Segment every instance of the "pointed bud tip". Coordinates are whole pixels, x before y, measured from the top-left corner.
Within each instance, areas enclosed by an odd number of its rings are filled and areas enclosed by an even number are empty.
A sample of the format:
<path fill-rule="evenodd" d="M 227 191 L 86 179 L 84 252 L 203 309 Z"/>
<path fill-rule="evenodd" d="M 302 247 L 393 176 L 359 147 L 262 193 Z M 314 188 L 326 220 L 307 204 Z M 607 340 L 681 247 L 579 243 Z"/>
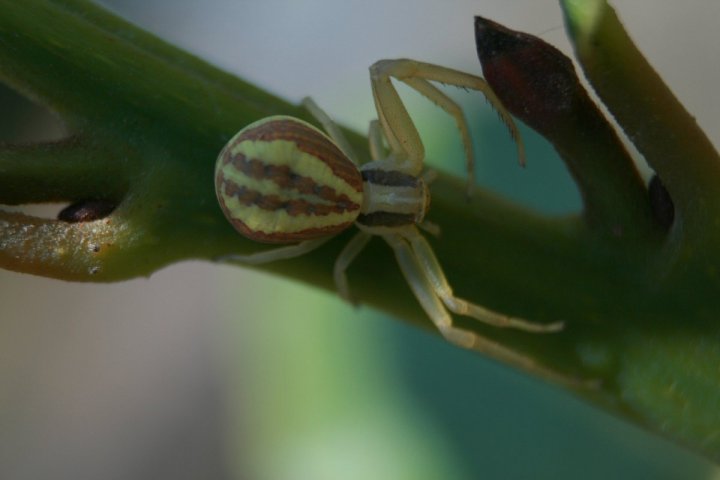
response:
<path fill-rule="evenodd" d="M 548 122 L 563 117 L 569 116 L 578 94 L 582 91 L 571 60 L 555 47 L 536 37 L 525 33 L 513 30 L 482 17 L 475 17 L 475 30 L 477 53 L 481 63 L 484 77 L 509 111 L 541 132 L 548 128 Z"/>

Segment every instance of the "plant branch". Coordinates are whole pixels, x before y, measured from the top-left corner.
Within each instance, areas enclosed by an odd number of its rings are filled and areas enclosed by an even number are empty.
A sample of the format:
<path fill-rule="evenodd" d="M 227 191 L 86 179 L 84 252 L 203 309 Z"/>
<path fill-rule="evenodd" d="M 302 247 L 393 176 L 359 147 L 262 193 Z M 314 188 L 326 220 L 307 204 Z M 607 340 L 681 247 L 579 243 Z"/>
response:
<path fill-rule="evenodd" d="M 120 199 L 128 188 L 127 167 L 123 167 L 122 162 L 133 163 L 130 158 L 123 159 L 116 155 L 108 155 L 100 148 L 96 149 L 90 144 L 75 137 L 58 142 L 27 145 L 0 145 L 0 203 L 15 205 L 26 203 L 62 201 L 70 199 L 93 198 Z"/>
<path fill-rule="evenodd" d="M 646 190 L 630 156 L 611 126 L 586 93 L 576 74 L 571 60 L 554 47 L 534 36 L 509 29 L 482 17 L 475 17 L 475 32 L 477 48 L 484 75 L 509 111 L 540 133 L 552 143 L 569 169 L 581 192 L 585 208 L 584 215 L 591 227 L 607 237 L 645 239 L 658 233 L 653 222 Z"/>
<path fill-rule="evenodd" d="M 677 99 L 634 44 L 620 22 L 614 10 L 603 0 L 562 0 L 570 37 L 583 70 L 597 93 L 621 126 L 625 133 L 659 175 L 674 201 L 678 220 L 677 228 L 692 229 L 694 233 L 684 239 L 717 245 L 716 229 L 707 229 L 707 214 L 714 211 L 716 216 L 720 203 L 720 158 L 710 141 L 691 115 Z"/>
<path fill-rule="evenodd" d="M 213 172 L 216 155 L 233 133 L 248 123 L 273 113 L 308 117 L 301 110 L 191 56 L 82 0 L 0 0 L 0 76 L 15 88 L 60 114 L 74 137 L 56 144 L 8 148 L 0 150 L 0 202 L 13 204 L 54 200 L 73 202 L 72 212 L 55 221 L 0 211 L 0 267 L 66 280 L 107 282 L 147 275 L 175 261 L 253 252 L 264 247 L 239 236 L 225 220 L 214 197 Z M 532 359 L 560 377 L 599 381 L 599 388 L 574 387 L 575 392 L 624 417 L 720 458 L 720 436 L 712 436 L 720 424 L 720 395 L 716 370 L 692 369 L 697 345 L 703 343 L 702 362 L 720 365 L 720 328 L 715 318 L 720 305 L 717 285 L 691 265 L 680 275 L 666 275 L 686 252 L 667 258 L 665 246 L 651 228 L 644 190 L 611 138 L 608 165 L 596 165 L 605 155 L 590 154 L 573 167 L 589 188 L 583 192 L 599 223 L 588 222 L 586 217 L 545 218 L 479 189 L 468 202 L 463 180 L 443 174 L 432 185 L 433 204 L 428 218 L 442 226 L 442 237 L 430 240 L 458 295 L 495 310 L 541 322 L 565 320 L 568 328 L 557 334 L 537 335 L 488 327 L 461 317 L 456 322 Z M 359 301 L 427 328 L 432 327 L 403 279 L 388 247 L 374 240 L 348 272 L 350 285 Z M 352 232 L 347 232 L 309 255 L 263 266 L 267 270 L 333 291 L 332 263 Z M 608 133 L 585 133 L 579 124 L 581 139 L 562 153 L 568 160 L 585 153 L 581 145 L 600 146 Z M 645 392 L 662 391 L 671 381 L 676 397 L 649 400 Z M 352 145 L 365 154 L 364 138 L 351 134 Z M 677 397 L 696 415 L 690 420 L 686 409 L 677 407 Z M 607 202 L 597 198 L 605 193 L 593 181 L 609 189 Z M 619 223 L 626 234 L 619 239 L 613 233 Z M 95 200 L 112 201 L 112 209 Z"/>

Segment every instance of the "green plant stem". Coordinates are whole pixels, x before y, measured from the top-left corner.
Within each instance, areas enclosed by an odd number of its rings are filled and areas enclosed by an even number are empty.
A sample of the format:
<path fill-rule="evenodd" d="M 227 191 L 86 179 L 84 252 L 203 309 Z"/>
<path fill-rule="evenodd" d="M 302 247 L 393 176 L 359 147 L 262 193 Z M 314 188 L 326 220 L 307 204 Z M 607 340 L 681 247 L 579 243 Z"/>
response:
<path fill-rule="evenodd" d="M 631 40 L 614 11 L 605 0 L 563 0 L 566 22 L 578 58 L 593 87 L 633 143 L 659 175 L 674 201 L 678 218 L 678 228 L 694 230 L 685 240 L 718 244 L 717 229 L 707 229 L 708 212 L 716 212 L 720 197 L 717 181 L 720 176 L 720 157 L 710 141 L 691 115 L 678 100 Z"/>
<path fill-rule="evenodd" d="M 92 145 L 83 143 L 77 138 L 70 138 L 59 142 L 32 145 L 0 146 L 0 175 L 3 185 L 2 200 L 4 204 L 17 205 L 25 203 L 62 201 L 67 199 L 100 198 L 120 200 L 127 189 L 129 182 L 128 173 L 132 166 L 132 159 L 111 155 L 106 155 L 102 147 L 95 149 Z M 130 165 L 122 165 L 126 161 Z M 48 171 L 52 171 L 52 175 L 48 175 Z"/>
<path fill-rule="evenodd" d="M 74 202 L 96 197 L 119 202 L 110 216 L 90 222 L 71 223 L 0 211 L 0 267 L 67 280 L 105 282 L 147 275 L 170 263 L 191 258 L 209 260 L 226 254 L 251 252 L 265 247 L 240 237 L 225 220 L 215 200 L 212 178 L 216 155 L 235 130 L 264 116 L 283 113 L 308 118 L 301 110 L 211 66 L 106 13 L 91 3 L 78 0 L 0 0 L 0 76 L 14 88 L 59 113 L 71 131 L 74 141 L 23 148 L 0 146 L 0 203 L 40 202 L 52 199 Z M 562 377 L 600 382 L 596 388 L 575 384 L 574 392 L 622 416 L 681 441 L 716 458 L 720 457 L 720 400 L 717 370 L 694 367 L 698 343 L 703 343 L 702 360 L 706 365 L 720 365 L 720 330 L 714 312 L 720 311 L 720 298 L 714 285 L 692 267 L 683 275 L 664 276 L 670 264 L 661 241 L 623 241 L 599 234 L 582 217 L 545 218 L 481 190 L 468 202 L 463 180 L 442 174 L 432 186 L 433 202 L 429 219 L 441 224 L 442 236 L 430 240 L 458 295 L 502 312 L 538 321 L 567 321 L 566 330 L 556 334 L 539 335 L 487 327 L 460 317 L 459 324 L 525 355 Z M 432 328 L 398 270 L 389 247 L 375 239 L 348 272 L 351 288 L 361 302 L 428 328 Z M 332 291 L 332 263 L 352 232 L 347 232 L 312 254 L 262 268 Z M 366 155 L 363 138 L 352 134 L 353 145 Z M 674 384 L 672 395 L 658 397 L 647 392 L 665 391 Z"/>

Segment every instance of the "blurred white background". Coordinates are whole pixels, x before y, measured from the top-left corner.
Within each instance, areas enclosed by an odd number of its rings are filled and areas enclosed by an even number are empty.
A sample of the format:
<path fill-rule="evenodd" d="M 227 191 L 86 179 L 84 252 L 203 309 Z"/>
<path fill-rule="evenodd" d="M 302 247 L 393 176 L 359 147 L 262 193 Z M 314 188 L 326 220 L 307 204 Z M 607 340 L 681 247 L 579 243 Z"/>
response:
<path fill-rule="evenodd" d="M 364 309 L 351 310 L 332 295 L 244 269 L 189 262 L 165 269 L 149 278 L 111 285 L 78 285 L 0 271 L 0 478 L 9 480 L 129 478 L 136 479 L 411 479 L 632 478 L 675 479 L 704 478 L 715 473 L 705 461 L 578 402 L 563 393 L 447 345 L 441 339 Z M 311 94 L 336 120 L 363 133 L 373 113 L 366 67 L 381 58 L 408 57 L 479 73 L 475 51 L 472 19 L 476 13 L 540 37 L 570 53 L 555 0 L 438 1 L 424 0 L 307 1 L 275 0 L 106 0 L 101 3 L 165 39 L 292 102 Z M 718 23 L 720 2 L 656 0 L 652 2 L 614 1 L 632 36 L 717 145 L 719 140 L 720 106 L 713 95 L 720 78 Z M 577 195 L 551 149 L 526 129 L 532 152 L 545 152 L 547 158 L 532 158 L 526 171 L 515 168 L 513 147 L 481 99 L 459 93 L 469 112 L 483 112 L 472 121 L 481 153 L 487 143 L 499 141 L 502 160 L 486 155 L 477 173 L 484 185 L 551 213 L 578 209 Z M 406 96 L 428 145 L 429 158 L 445 168 L 462 169 L 457 138 L 450 120 L 411 94 Z"/>

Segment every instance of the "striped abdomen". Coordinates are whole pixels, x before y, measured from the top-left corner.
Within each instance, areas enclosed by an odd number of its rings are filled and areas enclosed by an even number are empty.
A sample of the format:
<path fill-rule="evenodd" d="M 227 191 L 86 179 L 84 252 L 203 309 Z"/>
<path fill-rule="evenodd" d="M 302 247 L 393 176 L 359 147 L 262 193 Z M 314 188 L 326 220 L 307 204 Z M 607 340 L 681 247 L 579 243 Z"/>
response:
<path fill-rule="evenodd" d="M 352 225 L 359 214 L 363 196 L 361 174 L 349 158 L 323 133 L 308 123 L 291 117 L 276 116 L 264 119 L 247 126 L 232 138 L 221 152 L 217 160 L 215 172 L 216 194 L 225 216 L 241 234 L 255 241 L 270 243 L 291 243 L 335 234 Z"/>

